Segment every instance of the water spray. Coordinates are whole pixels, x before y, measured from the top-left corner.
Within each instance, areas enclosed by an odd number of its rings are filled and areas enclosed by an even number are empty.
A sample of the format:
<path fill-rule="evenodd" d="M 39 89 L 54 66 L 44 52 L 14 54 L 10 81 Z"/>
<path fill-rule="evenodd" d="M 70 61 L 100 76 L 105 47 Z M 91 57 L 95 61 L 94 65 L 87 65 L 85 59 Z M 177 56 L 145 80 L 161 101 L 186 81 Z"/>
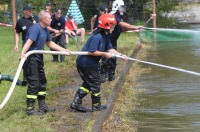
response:
<path fill-rule="evenodd" d="M 164 31 L 170 31 L 183 32 L 187 32 L 200 33 L 200 31 L 195 30 L 181 29 L 176 29 L 162 28 L 152 28 L 144 27 L 144 29 L 151 30 Z"/>

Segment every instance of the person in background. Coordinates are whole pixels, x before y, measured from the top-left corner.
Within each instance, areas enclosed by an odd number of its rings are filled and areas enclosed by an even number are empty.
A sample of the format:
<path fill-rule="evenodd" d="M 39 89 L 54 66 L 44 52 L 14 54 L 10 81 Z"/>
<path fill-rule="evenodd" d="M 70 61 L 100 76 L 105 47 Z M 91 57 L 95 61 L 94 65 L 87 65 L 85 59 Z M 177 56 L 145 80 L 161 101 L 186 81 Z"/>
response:
<path fill-rule="evenodd" d="M 45 7 L 45 11 L 49 12 L 50 14 L 51 16 L 52 14 L 51 10 L 52 6 L 51 3 L 48 1 L 46 1 Z"/>
<path fill-rule="evenodd" d="M 33 54 L 29 56 L 28 57 L 26 61 L 27 63 L 27 75 L 28 85 L 26 103 L 27 101 L 27 114 L 30 115 L 40 115 L 44 114 L 48 112 L 55 111 L 55 109 L 51 108 L 48 107 L 45 101 L 46 97 L 46 84 L 47 82 L 45 74 L 44 67 L 43 54 Z M 46 28 L 50 25 L 51 21 L 51 17 L 49 13 L 43 10 L 38 14 L 39 19 L 39 23 L 38 23 L 29 28 L 26 38 L 26 41 L 22 50 L 21 55 L 21 59 L 23 58 L 28 51 L 37 50 L 44 50 L 44 47 L 45 43 L 52 49 L 65 52 L 69 52 L 70 54 L 70 50 L 68 50 L 59 46 L 53 42 L 51 40 L 50 34 L 48 29 Z M 39 109 L 37 112 L 35 109 L 35 103 L 36 99 L 38 100 Z"/>
<path fill-rule="evenodd" d="M 33 11 L 34 9 L 31 5 L 27 5 L 23 7 L 23 18 L 22 16 L 19 20 L 18 18 L 15 29 L 15 37 L 16 39 L 15 44 L 14 51 L 17 52 L 19 51 L 19 47 L 20 33 L 22 34 L 22 48 L 24 45 L 26 36 L 29 28 L 33 25 L 37 23 L 38 23 L 38 17 L 33 15 Z M 25 86 L 27 83 L 25 68 L 26 68 L 26 62 L 23 66 L 23 81 L 22 85 Z"/>
<path fill-rule="evenodd" d="M 52 41 L 59 44 L 61 47 L 65 48 L 65 43 L 64 45 L 65 38 L 65 34 L 63 33 L 65 30 L 65 19 L 62 15 L 62 10 L 59 8 L 58 7 L 55 11 L 55 12 L 51 17 L 52 20 L 50 26 L 48 26 L 48 28 L 50 32 L 50 33 L 54 33 L 56 35 L 52 36 Z M 51 61 L 55 62 L 58 62 L 58 55 L 53 55 L 53 60 Z M 64 62 L 65 58 L 65 56 L 64 55 L 60 55 L 60 62 Z M 52 51 L 54 50 L 52 49 L 51 49 Z"/>
<path fill-rule="evenodd" d="M 81 112 L 86 112 L 90 110 L 88 109 L 83 107 L 82 104 L 82 100 L 89 92 L 91 93 L 92 105 L 92 111 L 98 111 L 106 109 L 108 107 L 105 105 L 101 105 L 101 101 L 100 88 L 101 84 L 99 68 L 98 69 L 99 61 L 102 56 L 108 58 L 114 57 L 114 54 L 121 55 L 122 55 L 125 60 L 128 56 L 123 55 L 112 48 L 112 44 L 111 44 L 109 35 L 113 30 L 115 26 L 116 22 L 114 15 L 106 14 L 104 14 L 99 17 L 99 24 L 97 29 L 93 31 L 92 35 L 90 37 L 82 49 L 82 51 L 87 52 L 89 52 L 89 55 L 80 55 L 78 56 L 76 61 L 77 67 L 77 69 L 83 81 L 82 85 L 80 87 L 76 93 L 74 98 L 70 106 L 71 109 L 74 110 Z"/>
<path fill-rule="evenodd" d="M 117 50 L 117 41 L 120 35 L 123 30 L 121 29 L 128 30 L 138 30 L 144 28 L 141 26 L 135 26 L 127 23 L 123 21 L 123 17 L 125 12 L 126 12 L 126 7 L 125 9 L 124 1 L 122 0 L 115 0 L 112 5 L 112 11 L 109 13 L 114 15 L 117 22 L 117 25 L 116 25 L 114 30 L 110 36 L 111 42 L 114 49 Z M 101 64 L 101 80 L 103 84 L 107 79 L 108 76 L 108 81 L 112 81 L 115 80 L 115 70 L 117 65 L 116 62 L 116 58 L 108 59 L 104 58 L 101 60 L 103 60 Z"/>
<path fill-rule="evenodd" d="M 85 40 L 85 29 L 83 28 L 78 28 L 77 23 L 73 20 L 73 16 L 70 14 L 69 13 L 67 20 L 65 24 L 65 31 L 72 35 L 73 36 L 78 36 L 76 35 L 81 36 L 81 44 L 83 44 Z M 67 34 L 66 36 L 66 41 L 67 45 L 69 43 L 69 39 Z"/>
<path fill-rule="evenodd" d="M 99 17 L 103 14 L 108 13 L 108 9 L 106 5 L 102 5 L 100 6 L 99 7 L 99 13 L 98 14 L 93 16 L 91 19 L 91 32 L 94 32 L 92 31 L 98 27 L 98 21 Z"/>

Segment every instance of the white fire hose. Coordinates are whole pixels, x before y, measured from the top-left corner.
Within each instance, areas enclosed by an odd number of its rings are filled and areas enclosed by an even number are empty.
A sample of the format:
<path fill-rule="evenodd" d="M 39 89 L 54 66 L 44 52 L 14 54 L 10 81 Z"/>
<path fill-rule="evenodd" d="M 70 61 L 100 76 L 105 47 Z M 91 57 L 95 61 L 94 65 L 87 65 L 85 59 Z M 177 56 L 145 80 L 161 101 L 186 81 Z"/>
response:
<path fill-rule="evenodd" d="M 75 52 L 77 51 L 73 52 L 67 52 L 51 51 L 38 50 L 34 50 L 29 52 L 28 52 L 24 55 L 26 56 L 22 58 L 19 65 L 13 81 L 11 86 L 6 96 L 0 105 L 0 109 L 2 109 L 9 99 L 13 92 L 17 81 L 19 77 L 21 70 L 26 58 L 30 55 L 33 54 L 46 54 L 63 55 L 89 55 L 89 53 L 87 52 L 81 52 L 83 51 Z M 137 61 L 143 63 L 152 65 L 165 68 L 178 71 L 195 75 L 200 76 L 200 73 L 195 72 L 182 69 L 173 67 L 160 64 L 144 61 L 132 58 L 127 58 L 128 60 Z M 124 57 L 124 56 L 113 54 L 112 53 L 112 57 L 115 58 L 119 58 L 123 59 Z"/>
<path fill-rule="evenodd" d="M 30 51 L 25 54 L 25 57 L 22 58 L 19 65 L 13 81 L 11 86 L 6 96 L 0 105 L 0 109 L 2 109 L 9 99 L 13 92 L 16 85 L 16 83 L 18 79 L 24 63 L 27 57 L 32 54 L 47 54 L 62 55 L 88 55 L 88 52 L 66 52 L 52 51 L 36 50 L 32 50 L 34 51 Z"/>

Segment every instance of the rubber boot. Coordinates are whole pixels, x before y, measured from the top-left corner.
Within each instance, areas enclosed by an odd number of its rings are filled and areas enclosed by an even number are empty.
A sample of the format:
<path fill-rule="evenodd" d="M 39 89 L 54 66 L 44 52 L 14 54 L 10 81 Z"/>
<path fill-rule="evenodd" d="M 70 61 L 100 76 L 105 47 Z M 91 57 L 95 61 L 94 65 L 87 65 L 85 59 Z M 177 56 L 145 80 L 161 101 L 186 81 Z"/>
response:
<path fill-rule="evenodd" d="M 71 109 L 81 112 L 89 112 L 89 110 L 88 109 L 83 107 L 82 104 L 82 98 L 86 96 L 87 94 L 88 93 L 82 90 L 80 88 L 76 93 L 73 101 L 70 106 Z"/>
<path fill-rule="evenodd" d="M 60 62 L 64 62 L 65 60 L 65 55 L 60 55 Z"/>
<path fill-rule="evenodd" d="M 92 96 L 92 111 L 94 112 L 95 111 L 99 111 L 107 109 L 107 106 L 105 105 L 101 105 L 100 97 L 98 97 Z"/>
<path fill-rule="evenodd" d="M 101 73 L 101 83 L 105 83 L 107 79 L 107 67 L 103 64 L 101 67 L 101 71 L 100 69 Z"/>
<path fill-rule="evenodd" d="M 101 83 L 105 83 L 107 79 L 107 72 L 103 69 L 101 69 Z"/>
<path fill-rule="evenodd" d="M 108 81 L 111 81 L 115 80 L 115 68 L 113 67 L 109 67 L 108 70 Z"/>
<path fill-rule="evenodd" d="M 42 115 L 45 113 L 43 112 L 37 112 L 35 109 L 35 101 L 33 101 L 27 100 L 27 111 L 26 111 L 28 116 L 35 115 Z"/>
<path fill-rule="evenodd" d="M 53 55 L 53 58 L 52 62 L 58 62 L 58 55 Z"/>
<path fill-rule="evenodd" d="M 46 105 L 45 100 L 46 99 L 38 99 L 39 110 L 37 111 L 40 112 L 46 113 L 49 112 L 54 112 L 57 110 L 55 108 L 51 108 Z"/>

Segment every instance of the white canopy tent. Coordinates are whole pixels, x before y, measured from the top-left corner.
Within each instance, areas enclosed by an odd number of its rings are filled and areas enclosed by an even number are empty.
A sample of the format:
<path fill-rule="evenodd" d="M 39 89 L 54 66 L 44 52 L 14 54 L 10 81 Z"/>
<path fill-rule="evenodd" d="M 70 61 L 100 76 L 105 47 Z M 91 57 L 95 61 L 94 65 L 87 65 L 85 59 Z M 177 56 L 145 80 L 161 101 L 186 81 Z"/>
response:
<path fill-rule="evenodd" d="M 72 1 L 67 12 L 65 19 L 67 20 L 68 15 L 71 14 L 73 17 L 74 21 L 78 24 L 82 24 L 84 21 L 84 19 L 78 6 L 76 2 L 76 0 L 72 0 Z"/>

